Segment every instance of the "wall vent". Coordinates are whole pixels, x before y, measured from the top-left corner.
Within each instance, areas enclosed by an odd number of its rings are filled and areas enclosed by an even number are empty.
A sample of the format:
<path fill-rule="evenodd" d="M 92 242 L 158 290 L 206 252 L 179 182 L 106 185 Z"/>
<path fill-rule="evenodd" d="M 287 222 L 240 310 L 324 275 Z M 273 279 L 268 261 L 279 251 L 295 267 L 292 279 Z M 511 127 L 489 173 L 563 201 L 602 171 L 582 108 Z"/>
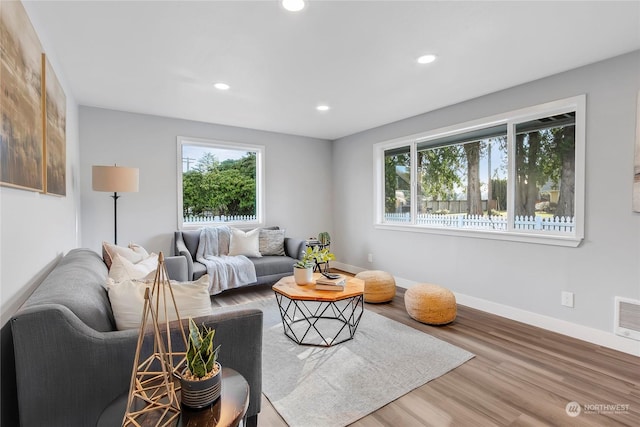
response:
<path fill-rule="evenodd" d="M 640 341 L 640 301 L 621 297 L 615 297 L 615 315 L 614 332 L 618 335 Z"/>

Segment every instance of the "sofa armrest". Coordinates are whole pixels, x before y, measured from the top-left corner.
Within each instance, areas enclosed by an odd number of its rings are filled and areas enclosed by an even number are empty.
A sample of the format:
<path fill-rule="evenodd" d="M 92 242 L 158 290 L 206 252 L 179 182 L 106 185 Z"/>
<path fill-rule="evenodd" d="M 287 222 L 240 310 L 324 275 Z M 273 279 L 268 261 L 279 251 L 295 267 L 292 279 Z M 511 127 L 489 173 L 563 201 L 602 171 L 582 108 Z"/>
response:
<path fill-rule="evenodd" d="M 306 248 L 306 240 L 302 239 L 295 238 L 285 237 L 284 245 L 285 249 L 285 254 L 290 257 L 296 259 L 301 259 L 302 255 Z"/>
<path fill-rule="evenodd" d="M 191 254 L 186 246 L 182 236 L 182 233 L 178 231 L 179 232 L 175 232 L 175 256 L 182 256 L 186 259 L 187 263 L 187 272 L 188 280 L 193 280 L 193 259 Z"/>
<path fill-rule="evenodd" d="M 168 275 L 170 279 L 178 281 L 183 282 L 191 280 L 188 273 L 188 262 L 185 256 L 178 255 L 178 256 L 165 257 L 165 263 L 167 270 Z"/>
<path fill-rule="evenodd" d="M 66 307 L 61 305 L 49 304 L 25 309 L 11 320 L 14 348 L 20 421 L 23 427 L 49 426 L 94 425 L 105 406 L 115 398 L 128 390 L 137 340 L 138 330 L 103 333 L 91 329 Z"/>
<path fill-rule="evenodd" d="M 109 332 L 98 332 L 88 327 L 67 308 L 56 304 L 47 304 L 22 310 L 11 319 L 15 358 L 18 398 L 21 426 L 84 426 L 95 425 L 101 413 L 114 399 L 128 391 L 129 387 L 138 335 L 138 329 Z M 256 415 L 260 410 L 261 389 L 262 314 L 261 310 L 239 310 L 218 313 L 196 319 L 197 323 L 216 328 L 216 343 L 221 345 L 219 360 L 222 365 L 231 367 L 245 376 L 251 388 L 248 416 Z M 144 348 L 149 348 L 152 340 L 146 339 Z M 173 328 L 172 335 L 179 336 L 178 328 Z M 181 343 L 181 339 L 176 339 L 173 343 Z M 181 350 L 174 344 L 174 351 Z"/>
<path fill-rule="evenodd" d="M 215 312 L 215 315 L 193 319 L 198 324 L 204 324 L 216 330 L 214 344 L 221 345 L 219 352 L 218 360 L 223 367 L 229 367 L 239 372 L 247 381 L 250 387 L 250 396 L 247 417 L 256 416 L 261 411 L 262 388 L 262 358 L 263 314 L 260 309 L 235 309 L 226 311 Z"/>

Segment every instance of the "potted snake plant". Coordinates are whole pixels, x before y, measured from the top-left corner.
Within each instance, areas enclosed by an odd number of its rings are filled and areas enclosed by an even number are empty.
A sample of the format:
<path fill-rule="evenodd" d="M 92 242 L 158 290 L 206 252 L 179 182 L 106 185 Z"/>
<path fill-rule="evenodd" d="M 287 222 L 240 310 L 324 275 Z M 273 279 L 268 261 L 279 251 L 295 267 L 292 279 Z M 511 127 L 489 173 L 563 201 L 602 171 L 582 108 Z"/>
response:
<path fill-rule="evenodd" d="M 204 324 L 201 331 L 190 317 L 189 324 L 188 346 L 186 356 L 187 365 L 181 375 L 181 400 L 183 405 L 191 408 L 198 409 L 206 407 L 217 400 L 220 396 L 221 388 L 221 366 L 217 361 L 220 345 L 214 349 L 213 344 L 215 329 L 207 328 Z"/>
<path fill-rule="evenodd" d="M 317 246 L 308 246 L 302 254 L 302 258 L 297 261 L 293 266 L 295 283 L 299 285 L 310 284 L 313 280 L 313 270 L 317 263 L 322 263 L 331 260 L 335 260 L 334 254 L 330 252 L 328 248 L 321 249 Z"/>

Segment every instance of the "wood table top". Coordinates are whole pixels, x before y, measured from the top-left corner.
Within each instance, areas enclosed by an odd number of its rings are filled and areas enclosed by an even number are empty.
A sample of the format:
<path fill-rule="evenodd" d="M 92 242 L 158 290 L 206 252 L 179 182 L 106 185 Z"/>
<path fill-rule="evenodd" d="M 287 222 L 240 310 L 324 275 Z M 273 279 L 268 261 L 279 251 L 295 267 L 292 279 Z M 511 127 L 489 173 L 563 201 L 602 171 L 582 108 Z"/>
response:
<path fill-rule="evenodd" d="M 340 291 L 328 290 L 315 290 L 315 280 L 322 276 L 320 273 L 314 273 L 312 283 L 304 285 L 300 285 L 296 284 L 293 276 L 288 276 L 281 279 L 272 287 L 274 291 L 291 299 L 299 300 L 320 301 L 336 301 L 357 296 L 364 293 L 364 281 L 354 277 L 344 276 L 347 281 L 344 290 Z"/>

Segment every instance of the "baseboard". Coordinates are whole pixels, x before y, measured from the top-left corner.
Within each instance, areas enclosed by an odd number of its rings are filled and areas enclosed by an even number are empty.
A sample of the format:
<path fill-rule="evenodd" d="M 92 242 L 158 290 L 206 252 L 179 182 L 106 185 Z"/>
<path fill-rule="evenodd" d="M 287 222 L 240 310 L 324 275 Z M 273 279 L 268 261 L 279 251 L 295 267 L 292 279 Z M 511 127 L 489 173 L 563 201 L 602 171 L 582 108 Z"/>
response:
<path fill-rule="evenodd" d="M 640 342 L 597 329 L 577 324 L 532 312 L 459 293 L 455 293 L 457 303 L 466 306 L 503 317 L 564 335 L 604 347 L 640 357 Z M 331 267 L 353 274 L 367 270 L 354 266 L 336 262 L 332 262 Z M 397 286 L 407 288 L 414 286 L 417 282 L 395 276 Z"/>

